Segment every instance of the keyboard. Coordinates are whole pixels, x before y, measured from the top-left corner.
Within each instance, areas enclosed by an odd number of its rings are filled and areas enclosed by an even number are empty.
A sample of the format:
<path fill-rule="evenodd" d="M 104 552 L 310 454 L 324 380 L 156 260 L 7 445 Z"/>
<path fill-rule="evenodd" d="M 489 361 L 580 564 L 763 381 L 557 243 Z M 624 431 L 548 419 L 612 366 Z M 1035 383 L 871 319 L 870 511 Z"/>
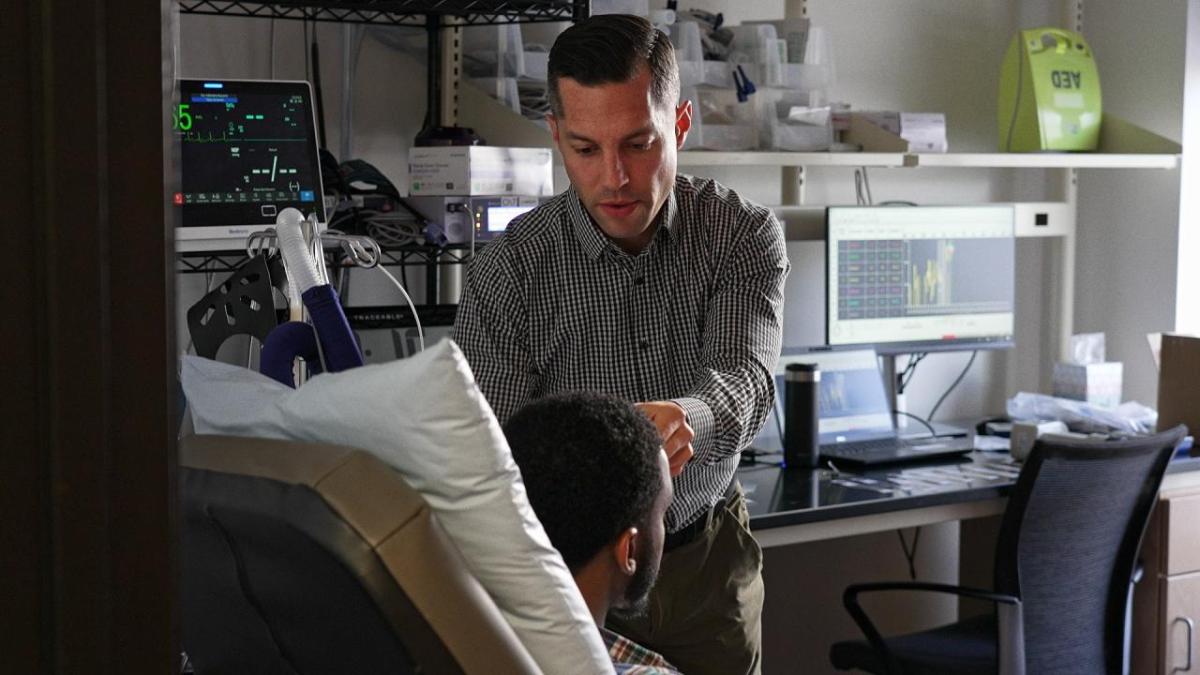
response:
<path fill-rule="evenodd" d="M 821 458 L 853 465 L 873 465 L 924 461 L 953 458 L 970 452 L 973 448 L 966 438 L 929 438 L 910 441 L 905 441 L 895 438 L 884 438 L 864 441 L 856 441 L 824 446 L 820 449 Z"/>

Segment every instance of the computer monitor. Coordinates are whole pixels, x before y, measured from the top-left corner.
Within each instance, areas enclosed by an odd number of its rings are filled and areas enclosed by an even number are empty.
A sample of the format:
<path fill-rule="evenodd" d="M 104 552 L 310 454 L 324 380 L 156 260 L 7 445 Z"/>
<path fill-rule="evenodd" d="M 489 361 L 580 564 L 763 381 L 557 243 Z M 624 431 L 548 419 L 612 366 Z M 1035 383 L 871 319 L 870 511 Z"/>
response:
<path fill-rule="evenodd" d="M 174 129 L 181 146 L 181 191 L 173 196 L 175 205 L 183 211 L 176 233 L 177 251 L 243 249 L 247 234 L 275 225 L 276 213 L 292 206 L 306 215 L 316 213 L 319 222 L 324 224 L 323 195 L 312 92 L 308 83 L 303 81 L 273 81 L 180 79 L 178 101 L 172 113 Z"/>
<path fill-rule="evenodd" d="M 1005 205 L 974 206 L 893 206 L 831 207 L 827 208 L 826 272 L 827 344 L 834 347 L 869 346 L 882 354 L 1009 347 L 1013 346 L 1015 265 L 1014 209 Z"/>

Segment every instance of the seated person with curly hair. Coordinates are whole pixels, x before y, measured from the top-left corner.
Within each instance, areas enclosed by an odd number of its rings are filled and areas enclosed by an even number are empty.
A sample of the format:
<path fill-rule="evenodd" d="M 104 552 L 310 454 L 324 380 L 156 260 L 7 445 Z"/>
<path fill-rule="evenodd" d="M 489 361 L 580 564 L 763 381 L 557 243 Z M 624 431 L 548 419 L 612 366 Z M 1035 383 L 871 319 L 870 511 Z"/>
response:
<path fill-rule="evenodd" d="M 564 559 L 606 643 L 618 675 L 675 675 L 679 673 L 659 655 L 603 627 L 607 613 L 638 615 L 645 611 L 649 594 L 657 575 L 665 538 L 664 515 L 673 497 L 668 461 L 654 424 L 630 403 L 614 396 L 570 391 L 535 400 L 514 414 L 503 428 L 522 475 L 530 503 L 552 543 Z"/>

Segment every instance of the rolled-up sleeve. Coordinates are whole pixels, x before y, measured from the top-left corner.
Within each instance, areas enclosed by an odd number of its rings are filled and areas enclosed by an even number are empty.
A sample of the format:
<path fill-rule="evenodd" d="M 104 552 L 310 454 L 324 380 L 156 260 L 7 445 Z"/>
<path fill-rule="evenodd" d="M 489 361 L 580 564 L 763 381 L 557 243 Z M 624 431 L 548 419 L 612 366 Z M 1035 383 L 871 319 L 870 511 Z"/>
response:
<path fill-rule="evenodd" d="M 775 402 L 774 370 L 781 350 L 784 282 L 790 269 L 781 224 L 768 210 L 756 209 L 746 215 L 739 244 L 721 264 L 715 281 L 706 316 L 701 357 L 692 388 L 687 395 L 673 400 L 682 406 L 694 431 L 695 461 L 706 464 L 719 462 L 746 447 L 759 432 Z"/>

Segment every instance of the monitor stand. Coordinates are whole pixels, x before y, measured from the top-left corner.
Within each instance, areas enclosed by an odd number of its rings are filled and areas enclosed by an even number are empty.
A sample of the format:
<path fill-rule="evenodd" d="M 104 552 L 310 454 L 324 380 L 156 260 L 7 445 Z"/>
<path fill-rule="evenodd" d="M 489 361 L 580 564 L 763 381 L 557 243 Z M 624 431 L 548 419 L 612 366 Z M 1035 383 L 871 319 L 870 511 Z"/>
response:
<path fill-rule="evenodd" d="M 896 360 L 896 355 L 880 355 L 886 393 L 891 411 L 901 410 L 898 406 L 898 386 Z M 896 427 L 899 437 L 906 439 L 927 438 L 931 436 L 929 429 L 919 422 L 903 415 L 896 415 Z M 965 437 L 969 435 L 969 430 L 963 427 L 932 421 L 930 423 L 934 430 L 934 436 L 941 437 Z"/>

